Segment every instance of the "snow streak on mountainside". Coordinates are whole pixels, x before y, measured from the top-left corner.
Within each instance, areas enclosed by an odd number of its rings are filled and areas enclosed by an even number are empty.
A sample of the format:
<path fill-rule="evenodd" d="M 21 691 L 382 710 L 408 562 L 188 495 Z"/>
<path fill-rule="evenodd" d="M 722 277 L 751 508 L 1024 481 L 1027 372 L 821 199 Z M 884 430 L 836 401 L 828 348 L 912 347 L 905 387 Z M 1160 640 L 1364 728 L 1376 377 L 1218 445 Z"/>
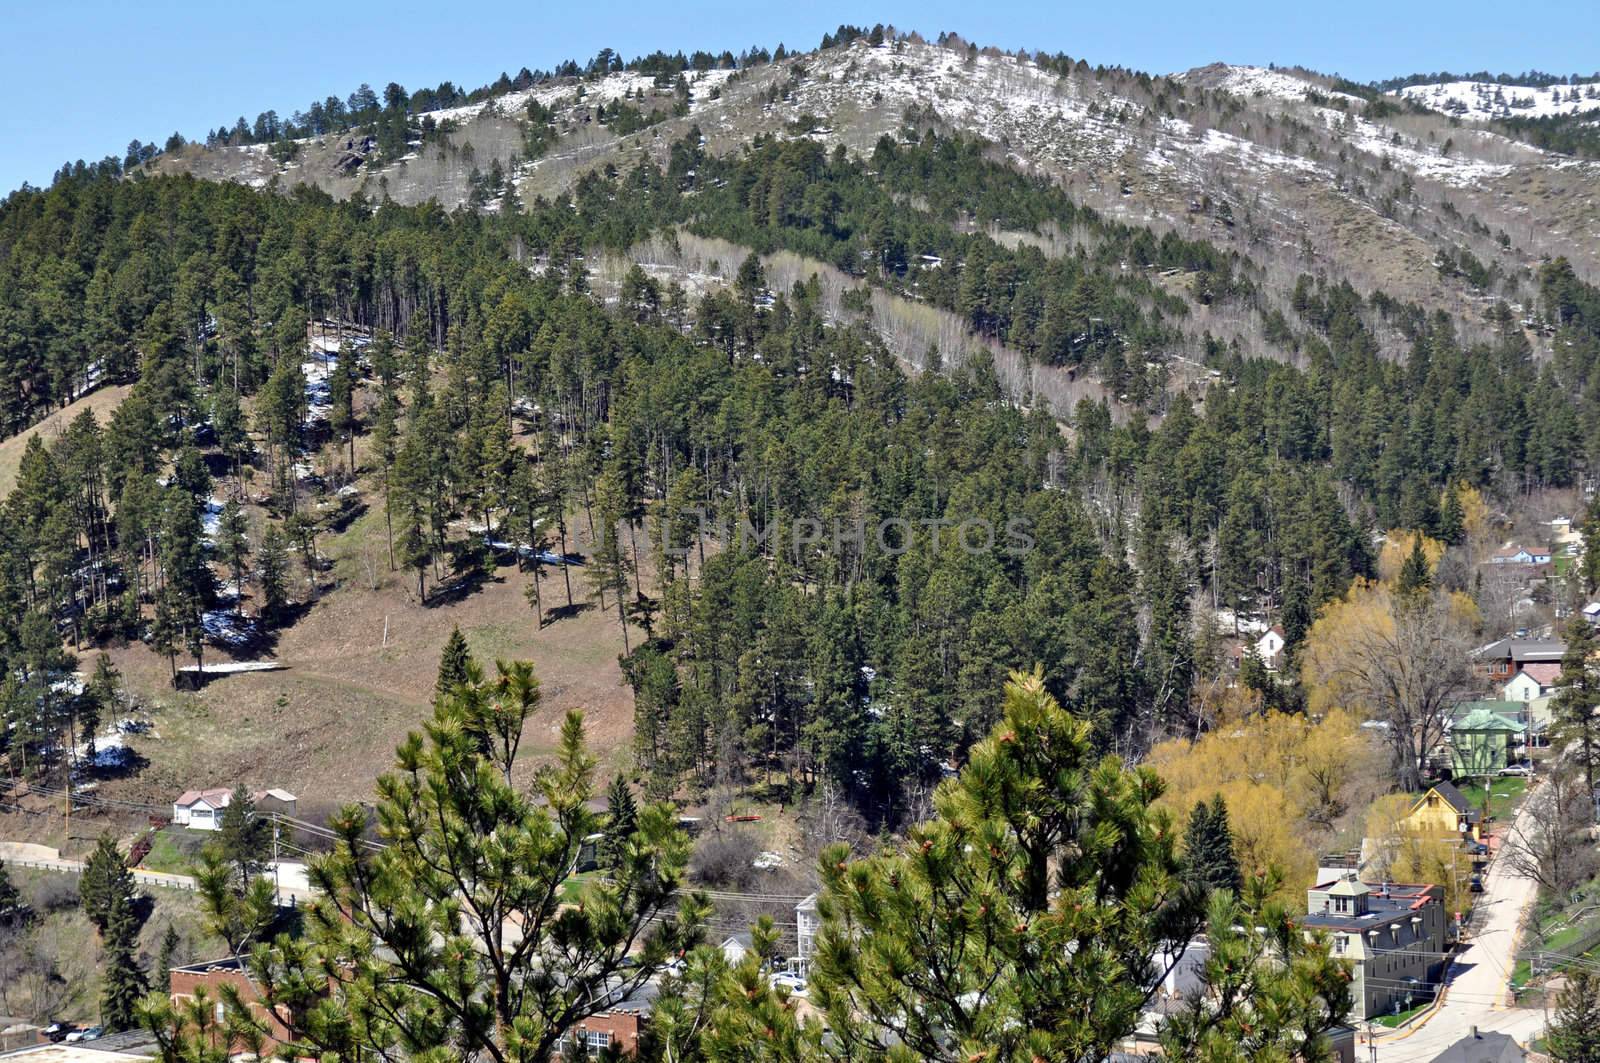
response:
<path fill-rule="evenodd" d="M 664 165 L 670 145 L 697 130 L 712 154 L 737 153 L 758 136 L 803 137 L 866 156 L 882 136 L 900 137 L 908 128 L 983 138 L 1016 167 L 1058 182 L 1076 201 L 1133 224 L 1199 236 L 1240 250 L 1280 278 L 1306 273 L 1349 280 L 1360 291 L 1379 289 L 1454 313 L 1516 291 L 1497 280 L 1473 289 L 1426 266 L 1468 252 L 1503 278 L 1528 275 L 1544 259 L 1566 254 L 1585 277 L 1600 274 L 1600 165 L 1545 152 L 1485 127 L 1454 123 L 1445 113 L 1381 106 L 1302 69 L 1215 64 L 1162 78 L 1080 62 L 1064 69 L 955 40 L 939 45 L 914 36 L 872 46 L 865 40 L 742 70 L 686 71 L 688 114 L 675 102 L 673 85 L 631 71 L 542 84 L 472 105 L 416 115 L 412 144 L 402 158 L 387 158 L 354 133 L 303 141 L 284 162 L 263 148 L 191 148 L 152 167 L 256 185 L 312 183 L 339 196 L 360 194 L 410 203 L 436 199 L 448 209 L 476 199 L 487 210 L 501 209 L 499 194 L 483 199 L 478 176 L 498 168 L 524 201 L 562 194 L 587 171 L 611 164 L 623 170 L 645 155 Z M 621 102 L 656 116 L 641 128 L 608 124 L 597 108 Z M 1057 254 L 1071 248 L 1072 234 L 1012 234 L 1010 238 L 1043 239 Z M 549 128 L 535 131 L 528 106 L 536 100 Z"/>
<path fill-rule="evenodd" d="M 1456 81 L 1444 83 L 1408 86 L 1394 94 L 1440 112 L 1474 120 L 1488 120 L 1515 117 L 1544 117 L 1600 111 L 1600 84 L 1574 85 L 1557 85 L 1541 88 L 1472 81 Z"/>

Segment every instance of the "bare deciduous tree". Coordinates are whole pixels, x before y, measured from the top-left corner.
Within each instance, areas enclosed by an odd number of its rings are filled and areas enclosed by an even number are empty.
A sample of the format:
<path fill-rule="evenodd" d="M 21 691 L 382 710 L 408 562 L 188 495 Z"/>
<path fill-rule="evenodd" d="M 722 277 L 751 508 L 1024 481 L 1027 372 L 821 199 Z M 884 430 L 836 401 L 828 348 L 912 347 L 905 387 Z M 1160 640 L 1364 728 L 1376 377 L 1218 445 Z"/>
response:
<path fill-rule="evenodd" d="M 1594 815 L 1583 773 L 1574 765 L 1561 760 L 1529 797 L 1530 807 L 1514 821 L 1508 833 L 1501 856 L 1514 871 L 1538 882 L 1545 890 L 1560 895 L 1589 878 L 1596 869 L 1597 857 L 1589 837 Z"/>
<path fill-rule="evenodd" d="M 1388 614 L 1345 634 L 1336 671 L 1345 693 L 1361 702 L 1374 719 L 1387 725 L 1386 735 L 1394 754 L 1399 785 L 1410 791 L 1420 790 L 1425 759 L 1446 737 L 1450 710 L 1473 688 L 1469 662 L 1471 629 L 1448 594 L 1436 593 L 1404 599 L 1392 597 Z"/>

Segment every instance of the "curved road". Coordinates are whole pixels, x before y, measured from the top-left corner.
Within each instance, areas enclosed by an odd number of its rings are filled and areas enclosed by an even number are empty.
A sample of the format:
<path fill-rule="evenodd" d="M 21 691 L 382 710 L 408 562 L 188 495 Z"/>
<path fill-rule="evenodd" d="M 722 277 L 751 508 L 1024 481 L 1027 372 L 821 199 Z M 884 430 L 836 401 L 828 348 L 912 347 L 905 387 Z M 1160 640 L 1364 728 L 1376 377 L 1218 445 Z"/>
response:
<path fill-rule="evenodd" d="M 1378 1063 L 1428 1063 L 1455 1042 L 1470 1035 L 1474 1025 L 1482 1032 L 1504 1032 L 1525 1046 L 1544 1031 L 1544 1011 L 1515 1007 L 1509 1003 L 1509 986 L 1522 924 L 1537 897 L 1537 883 L 1516 873 L 1505 860 L 1491 860 L 1484 882 L 1484 891 L 1477 902 L 1476 929 L 1449 968 L 1441 1003 L 1419 1026 L 1377 1037 Z M 1524 801 L 1517 818 L 1530 815 L 1534 802 Z M 1358 1048 L 1358 1059 L 1366 1063 L 1368 1049 L 1365 1043 Z"/>

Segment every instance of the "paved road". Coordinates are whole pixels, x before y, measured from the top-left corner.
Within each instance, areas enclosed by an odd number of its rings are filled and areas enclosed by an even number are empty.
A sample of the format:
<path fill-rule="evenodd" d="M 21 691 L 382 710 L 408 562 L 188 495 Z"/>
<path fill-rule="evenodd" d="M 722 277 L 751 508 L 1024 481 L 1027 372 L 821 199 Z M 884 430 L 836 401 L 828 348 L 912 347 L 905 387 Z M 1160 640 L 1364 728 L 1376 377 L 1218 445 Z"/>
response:
<path fill-rule="evenodd" d="M 1450 968 L 1441 1005 L 1421 1026 L 1377 1038 L 1379 1063 L 1427 1063 L 1476 1027 L 1481 1031 L 1505 1032 L 1525 1045 L 1543 1032 L 1544 1012 L 1509 1005 L 1509 983 L 1523 919 L 1530 911 L 1537 894 L 1537 883 L 1516 873 L 1505 860 L 1494 859 L 1489 866 L 1474 922 L 1477 928 Z M 1531 815 L 1532 802 L 1525 801 L 1518 817 Z"/>
<path fill-rule="evenodd" d="M 69 873 L 81 873 L 84 869 L 84 862 L 60 857 L 58 850 L 38 844 L 0 841 L 0 862 L 26 867 Z M 286 861 L 279 864 L 280 890 L 285 903 L 309 900 L 313 893 L 306 880 L 305 865 Z M 147 886 L 195 891 L 197 887 L 194 878 L 186 875 L 155 872 L 135 867 L 132 872 L 135 882 Z"/>

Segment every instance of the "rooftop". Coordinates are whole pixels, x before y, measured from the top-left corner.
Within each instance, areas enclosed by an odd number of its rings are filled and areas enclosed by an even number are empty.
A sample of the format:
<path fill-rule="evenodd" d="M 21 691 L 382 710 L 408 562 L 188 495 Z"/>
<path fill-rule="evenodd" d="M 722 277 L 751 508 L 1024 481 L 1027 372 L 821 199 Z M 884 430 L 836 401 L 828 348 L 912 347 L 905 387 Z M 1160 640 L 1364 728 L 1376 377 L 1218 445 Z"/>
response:
<path fill-rule="evenodd" d="M 1475 656 L 1492 659 L 1508 658 L 1520 664 L 1527 662 L 1559 662 L 1565 654 L 1566 644 L 1564 640 L 1548 638 L 1511 638 L 1495 641 L 1475 651 Z"/>
<path fill-rule="evenodd" d="M 238 956 L 233 956 L 188 964 L 172 968 L 173 971 L 194 974 L 201 974 L 213 971 L 234 971 L 246 969 L 244 960 Z"/>
<path fill-rule="evenodd" d="M 1381 928 L 1420 911 L 1431 903 L 1437 903 L 1438 899 L 1432 892 L 1436 887 L 1425 884 L 1381 883 L 1364 883 L 1368 891 L 1366 898 L 1366 912 L 1362 914 L 1312 911 L 1304 919 L 1304 925 L 1315 928 L 1361 931 Z M 1340 883 L 1332 882 L 1315 886 L 1311 892 L 1333 895 Z"/>

